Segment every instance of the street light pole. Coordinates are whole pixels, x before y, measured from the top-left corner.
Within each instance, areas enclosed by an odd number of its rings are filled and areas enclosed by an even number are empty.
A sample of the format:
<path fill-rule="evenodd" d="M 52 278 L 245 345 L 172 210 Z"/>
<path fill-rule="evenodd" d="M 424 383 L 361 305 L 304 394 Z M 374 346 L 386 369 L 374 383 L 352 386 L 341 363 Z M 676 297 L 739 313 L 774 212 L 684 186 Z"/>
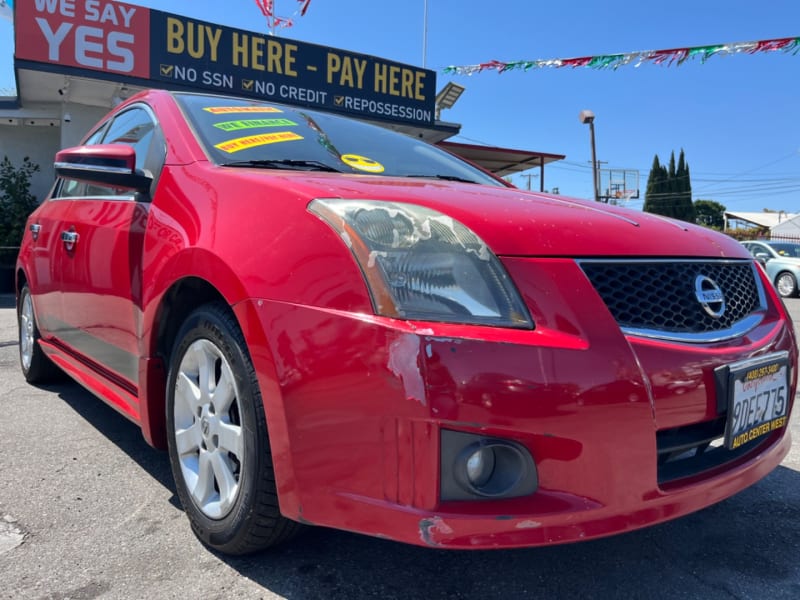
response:
<path fill-rule="evenodd" d="M 594 122 L 595 116 L 593 112 L 589 110 L 582 110 L 579 116 L 581 122 L 589 125 L 592 157 L 593 184 L 594 196 L 595 202 L 600 202 L 599 175 L 598 163 L 596 157 L 596 152 L 595 135 Z"/>
<path fill-rule="evenodd" d="M 600 202 L 599 177 L 599 167 L 596 156 L 595 134 L 594 121 L 589 122 L 590 130 L 591 145 L 593 169 L 594 189 L 594 198 L 596 202 Z"/>
<path fill-rule="evenodd" d="M 424 0 L 423 28 L 423 34 L 422 57 L 422 66 L 424 70 L 426 63 L 427 44 L 428 22 L 428 7 L 427 0 Z"/>

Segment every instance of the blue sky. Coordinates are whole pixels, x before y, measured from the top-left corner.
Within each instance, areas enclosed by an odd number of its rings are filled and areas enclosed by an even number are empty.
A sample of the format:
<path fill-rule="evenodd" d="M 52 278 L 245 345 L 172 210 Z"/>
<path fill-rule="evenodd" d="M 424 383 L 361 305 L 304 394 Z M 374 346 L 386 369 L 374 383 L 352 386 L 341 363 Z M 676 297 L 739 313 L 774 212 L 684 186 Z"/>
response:
<path fill-rule="evenodd" d="M 664 162 L 683 148 L 691 170 L 694 199 L 713 199 L 736 211 L 771 209 L 800 213 L 800 54 L 773 53 L 711 57 L 705 64 L 690 60 L 680 66 L 630 65 L 611 71 L 576 68 L 481 73 L 470 76 L 444 75 L 443 68 L 487 62 L 579 57 L 800 36 L 800 3 L 796 0 L 673 0 L 665 5 L 628 0 L 539 2 L 512 0 L 491 3 L 474 0 L 427 0 L 427 38 L 424 33 L 425 0 L 372 1 L 311 0 L 306 17 L 295 17 L 295 26 L 275 32 L 280 36 L 387 58 L 436 70 L 439 88 L 450 80 L 467 87 L 456 106 L 443 112 L 442 119 L 463 125 L 456 141 L 511 147 L 566 155 L 566 159 L 545 168 L 545 188 L 559 187 L 560 193 L 585 198 L 593 197 L 588 127 L 579 122 L 579 111 L 590 108 L 596 115 L 597 158 L 604 166 L 640 170 L 642 192 L 655 154 Z M 137 0 L 131 3 L 243 29 L 266 32 L 266 23 L 254 0 Z M 296 0 L 275 0 L 277 14 L 290 17 L 298 7 Z M 5 61 L 7 42 L 0 35 L 0 56 Z M 517 175 L 513 183 L 526 187 L 527 179 Z M 642 208 L 643 195 L 628 206 Z M 530 184 L 539 189 L 537 169 Z"/>

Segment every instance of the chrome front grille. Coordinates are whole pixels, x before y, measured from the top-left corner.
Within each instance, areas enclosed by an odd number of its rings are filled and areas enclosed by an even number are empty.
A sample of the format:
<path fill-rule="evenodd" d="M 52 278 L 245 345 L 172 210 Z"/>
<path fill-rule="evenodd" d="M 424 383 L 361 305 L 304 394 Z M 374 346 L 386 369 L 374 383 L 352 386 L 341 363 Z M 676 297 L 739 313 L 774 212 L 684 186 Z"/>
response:
<path fill-rule="evenodd" d="M 745 333 L 761 320 L 760 311 L 764 308 L 765 300 L 752 261 L 650 260 L 580 260 L 580 266 L 620 326 L 627 332 L 656 338 L 690 341 L 713 341 L 732 338 Z M 697 291 L 698 278 L 713 282 L 722 293 L 725 308 L 719 315 L 722 303 L 712 304 L 712 312 L 704 307 Z"/>

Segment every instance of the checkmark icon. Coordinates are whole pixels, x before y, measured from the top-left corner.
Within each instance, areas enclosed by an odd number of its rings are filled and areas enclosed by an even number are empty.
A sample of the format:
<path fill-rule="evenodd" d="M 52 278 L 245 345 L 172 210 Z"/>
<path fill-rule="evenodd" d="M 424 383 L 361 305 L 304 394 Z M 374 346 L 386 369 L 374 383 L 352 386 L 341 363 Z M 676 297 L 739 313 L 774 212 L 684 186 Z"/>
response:
<path fill-rule="evenodd" d="M 242 82 L 242 89 L 246 91 L 252 91 L 254 87 L 254 80 L 250 79 L 243 79 Z"/>
<path fill-rule="evenodd" d="M 166 77 L 172 77 L 174 69 L 174 65 L 169 65 L 161 64 L 160 67 L 160 72 L 161 76 Z"/>
<path fill-rule="evenodd" d="M 345 97 L 343 96 L 336 96 L 335 95 L 334 100 L 335 105 L 340 106 L 342 106 L 344 102 Z"/>

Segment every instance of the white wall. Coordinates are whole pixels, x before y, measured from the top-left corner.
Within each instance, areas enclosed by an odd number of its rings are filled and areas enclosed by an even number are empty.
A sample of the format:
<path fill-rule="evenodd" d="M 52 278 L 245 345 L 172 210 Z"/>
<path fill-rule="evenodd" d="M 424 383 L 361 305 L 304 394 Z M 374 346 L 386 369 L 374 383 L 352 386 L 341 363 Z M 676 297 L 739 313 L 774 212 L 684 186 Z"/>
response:
<path fill-rule="evenodd" d="M 111 108 L 96 107 L 71 103 L 67 103 L 62 106 L 61 119 L 62 117 L 61 134 L 61 148 L 65 148 L 78 145 L 84 136 Z M 68 123 L 64 118 L 67 113 L 71 117 Z"/>
<path fill-rule="evenodd" d="M 61 130 L 59 126 L 33 126 L 21 125 L 0 125 L 0 161 L 6 155 L 15 167 L 20 167 L 25 156 L 29 157 L 31 161 L 39 165 L 40 171 L 34 174 L 32 181 L 31 191 L 38 201 L 42 201 L 49 191 L 54 181 L 53 161 L 54 156 L 60 145 Z"/>
<path fill-rule="evenodd" d="M 32 192 L 38 201 L 42 201 L 50 190 L 55 178 L 53 167 L 55 154 L 60 149 L 77 145 L 88 131 L 107 113 L 110 109 L 69 103 L 61 105 L 41 105 L 29 110 L 23 109 L 16 111 L 4 110 L 1 116 L 16 118 L 17 125 L 3 124 L 4 119 L 0 119 L 0 160 L 7 155 L 16 168 L 21 166 L 23 157 L 27 156 L 41 168 L 32 178 Z M 29 117 L 34 118 L 40 122 L 53 122 L 53 125 L 27 125 L 23 122 Z M 63 119 L 67 113 L 70 118 L 68 122 Z"/>
<path fill-rule="evenodd" d="M 771 228 L 771 234 L 775 235 L 800 238 L 800 215 L 791 219 L 783 221 L 782 223 Z"/>

